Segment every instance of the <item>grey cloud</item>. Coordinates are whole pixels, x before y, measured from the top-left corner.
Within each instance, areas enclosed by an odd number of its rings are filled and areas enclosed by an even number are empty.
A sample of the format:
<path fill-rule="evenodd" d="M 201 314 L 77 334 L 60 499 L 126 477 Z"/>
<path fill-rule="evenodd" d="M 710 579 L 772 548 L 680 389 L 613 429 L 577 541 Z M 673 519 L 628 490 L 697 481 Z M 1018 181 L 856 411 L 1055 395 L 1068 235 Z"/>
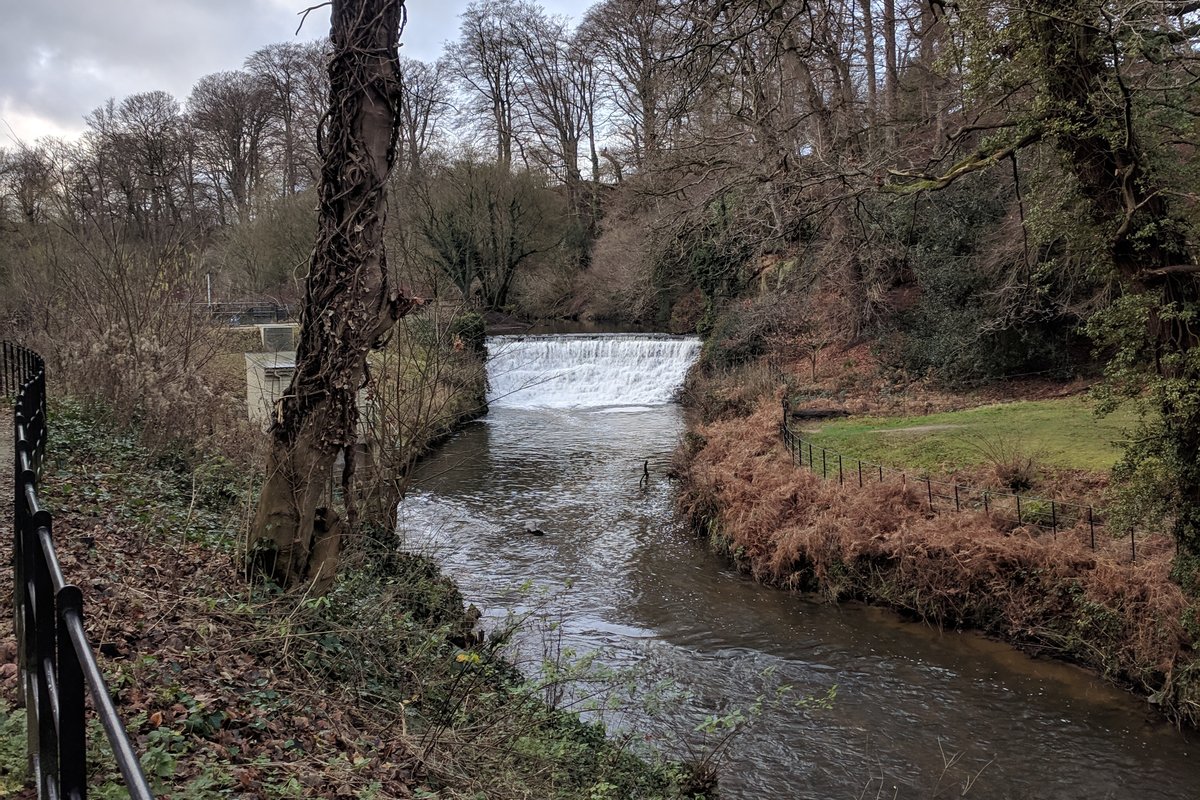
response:
<path fill-rule="evenodd" d="M 183 101 L 198 77 L 217 70 L 238 68 L 247 54 L 268 43 L 291 39 L 297 23 L 295 13 L 270 0 L 159 0 L 155 2 L 81 2 L 77 0 L 52 0 L 41 3 L 21 3 L 4 10 L 4 24 L 0 31 L 0 99 L 11 109 L 49 119 L 67 128 L 80 128 L 83 116 L 111 96 L 119 98 L 142 90 L 165 89 Z M 314 14 L 299 38 L 314 39 L 326 32 L 328 16 L 321 20 Z"/>
<path fill-rule="evenodd" d="M 301 10 L 318 1 L 262 0 L 46 0 L 39 2 L 3 1 L 0 29 L 0 110 L 45 120 L 69 130 L 82 130 L 84 116 L 112 96 L 119 99 L 136 92 L 163 89 L 184 101 L 197 80 L 205 74 L 239 67 L 247 55 L 267 44 L 284 41 L 316 39 L 328 33 L 328 10 L 319 9 L 310 14 L 298 37 L 294 36 Z M 425 60 L 437 58 L 446 42 L 458 35 L 458 17 L 469 0 L 408 0 L 409 23 L 402 38 L 404 55 Z M 550 12 L 580 17 L 587 3 L 551 0 L 545 3 Z M 32 132 L 18 130 L 16 134 L 28 138 Z"/>

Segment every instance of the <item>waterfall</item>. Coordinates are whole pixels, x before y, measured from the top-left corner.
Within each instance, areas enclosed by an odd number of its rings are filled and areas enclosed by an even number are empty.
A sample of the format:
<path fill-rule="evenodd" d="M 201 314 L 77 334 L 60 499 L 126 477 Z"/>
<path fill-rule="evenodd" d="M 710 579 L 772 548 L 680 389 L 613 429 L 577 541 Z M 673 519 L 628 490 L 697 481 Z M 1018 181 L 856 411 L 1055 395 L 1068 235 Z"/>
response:
<path fill-rule="evenodd" d="M 564 335 L 493 336 L 487 339 L 488 355 L 489 404 L 495 407 L 522 408 L 592 408 L 663 405 L 670 402 L 682 384 L 687 370 L 698 356 L 701 344 L 698 338 L 671 336 L 660 334 Z"/>

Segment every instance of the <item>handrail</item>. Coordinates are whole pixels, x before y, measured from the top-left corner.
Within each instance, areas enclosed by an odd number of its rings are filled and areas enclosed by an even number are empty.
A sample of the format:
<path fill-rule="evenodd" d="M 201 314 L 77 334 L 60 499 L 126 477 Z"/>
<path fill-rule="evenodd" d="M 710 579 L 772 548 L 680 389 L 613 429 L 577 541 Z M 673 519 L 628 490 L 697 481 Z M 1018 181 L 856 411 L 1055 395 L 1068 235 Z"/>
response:
<path fill-rule="evenodd" d="M 21 698 L 27 713 L 27 753 L 40 800 L 86 800 L 87 790 L 85 688 L 90 696 L 130 796 L 136 800 L 153 800 L 153 796 L 89 643 L 84 624 L 82 591 L 67 582 L 53 544 L 51 514 L 39 505 L 38 490 L 46 444 L 45 362 L 36 352 L 6 340 L 0 344 L 0 395 L 13 398 L 14 536 L 14 617 L 18 647 Z"/>

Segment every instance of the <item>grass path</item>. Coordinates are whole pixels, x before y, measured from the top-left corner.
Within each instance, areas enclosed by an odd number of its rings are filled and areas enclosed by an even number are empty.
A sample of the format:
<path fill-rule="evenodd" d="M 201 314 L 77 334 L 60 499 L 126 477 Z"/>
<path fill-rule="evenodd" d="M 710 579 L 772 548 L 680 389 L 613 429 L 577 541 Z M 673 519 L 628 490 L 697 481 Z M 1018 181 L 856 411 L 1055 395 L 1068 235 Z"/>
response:
<path fill-rule="evenodd" d="M 1109 470 L 1120 456 L 1126 431 L 1136 424 L 1134 411 L 1125 409 L 1098 419 L 1086 398 L 1071 398 L 995 404 L 967 410 L 906 417 L 858 417 L 826 423 L 809 435 L 817 443 L 847 455 L 890 465 L 934 471 L 949 471 L 988 463 L 1001 456 L 1016 453 L 1035 455 L 1044 466 L 1101 472 Z"/>

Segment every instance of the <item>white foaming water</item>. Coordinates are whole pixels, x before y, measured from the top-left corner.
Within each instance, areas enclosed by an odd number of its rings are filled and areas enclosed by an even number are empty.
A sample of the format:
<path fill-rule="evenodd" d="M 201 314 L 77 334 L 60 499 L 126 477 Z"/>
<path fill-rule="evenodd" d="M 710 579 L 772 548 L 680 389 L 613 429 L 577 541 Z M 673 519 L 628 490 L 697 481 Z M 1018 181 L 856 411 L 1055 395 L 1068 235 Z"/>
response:
<path fill-rule="evenodd" d="M 492 336 L 487 339 L 488 353 L 489 406 L 512 408 L 602 408 L 662 405 L 671 402 L 683 382 L 686 373 L 699 354 L 701 343 L 697 337 L 680 337 L 657 334 Z"/>

